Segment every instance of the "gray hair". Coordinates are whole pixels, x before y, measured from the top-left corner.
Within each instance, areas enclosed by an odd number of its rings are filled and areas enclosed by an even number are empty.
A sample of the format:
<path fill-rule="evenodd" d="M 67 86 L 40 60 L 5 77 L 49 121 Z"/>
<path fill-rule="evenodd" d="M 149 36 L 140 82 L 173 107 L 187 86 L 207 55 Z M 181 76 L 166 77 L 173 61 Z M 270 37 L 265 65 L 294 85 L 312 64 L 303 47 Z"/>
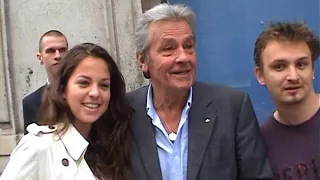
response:
<path fill-rule="evenodd" d="M 137 24 L 136 32 L 135 36 L 136 52 L 137 54 L 141 54 L 145 56 L 147 61 L 148 57 L 147 51 L 149 47 L 151 38 L 148 29 L 150 25 L 151 24 L 157 21 L 166 20 L 185 20 L 190 26 L 192 30 L 193 35 L 195 38 L 195 24 L 196 18 L 194 13 L 192 9 L 189 7 L 185 5 L 179 4 L 168 4 L 164 3 L 158 5 L 143 13 Z"/>

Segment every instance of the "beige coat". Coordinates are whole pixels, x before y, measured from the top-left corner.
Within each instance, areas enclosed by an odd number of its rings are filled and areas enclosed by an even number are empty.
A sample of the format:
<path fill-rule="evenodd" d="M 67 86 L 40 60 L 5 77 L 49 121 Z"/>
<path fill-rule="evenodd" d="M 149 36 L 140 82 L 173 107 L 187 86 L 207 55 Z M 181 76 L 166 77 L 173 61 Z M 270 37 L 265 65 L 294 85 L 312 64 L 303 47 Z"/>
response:
<path fill-rule="evenodd" d="M 81 180 L 96 180 L 93 174 L 84 158 L 84 154 L 88 145 L 88 143 L 78 131 L 71 124 L 70 126 L 65 134 L 61 137 L 55 134 L 56 128 L 51 129 L 46 126 L 39 126 L 35 124 L 32 124 L 27 127 L 29 133 L 22 138 L 19 143 L 10 156 L 10 160 L 0 178 L 0 180 Z"/>

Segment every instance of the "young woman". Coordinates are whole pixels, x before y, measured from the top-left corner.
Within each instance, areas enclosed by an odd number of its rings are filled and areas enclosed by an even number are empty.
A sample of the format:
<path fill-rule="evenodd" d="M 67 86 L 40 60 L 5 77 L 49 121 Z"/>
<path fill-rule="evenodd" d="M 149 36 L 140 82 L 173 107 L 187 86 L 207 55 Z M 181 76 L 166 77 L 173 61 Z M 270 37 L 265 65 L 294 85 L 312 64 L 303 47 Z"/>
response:
<path fill-rule="evenodd" d="M 130 110 L 125 100 L 125 85 L 124 80 L 116 64 L 106 50 L 96 45 L 89 43 L 85 43 L 76 46 L 70 50 L 59 64 L 59 69 L 52 84 L 46 89 L 42 102 L 40 114 L 42 126 L 32 124 L 27 127 L 29 133 L 23 137 L 11 155 L 10 160 L 0 179 L 3 180 L 65 180 L 78 179 L 123 180 L 130 179 L 131 172 L 129 154 L 129 122 Z"/>

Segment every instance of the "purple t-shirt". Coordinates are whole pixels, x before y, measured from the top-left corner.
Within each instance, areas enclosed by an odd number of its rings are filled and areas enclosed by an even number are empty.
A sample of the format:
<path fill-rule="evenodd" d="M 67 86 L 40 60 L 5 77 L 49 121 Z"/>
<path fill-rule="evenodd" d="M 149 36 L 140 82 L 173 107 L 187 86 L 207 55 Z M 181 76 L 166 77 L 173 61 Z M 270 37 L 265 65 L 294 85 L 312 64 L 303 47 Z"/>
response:
<path fill-rule="evenodd" d="M 316 180 L 320 179 L 319 173 L 320 173 L 318 166 L 319 166 L 319 155 L 320 151 L 319 144 L 319 135 L 320 110 L 318 110 L 314 116 L 307 121 L 303 123 L 298 125 L 290 126 L 282 124 L 275 120 L 273 116 L 267 121 L 262 125 L 261 130 L 265 140 L 271 164 L 272 169 L 276 180 Z"/>

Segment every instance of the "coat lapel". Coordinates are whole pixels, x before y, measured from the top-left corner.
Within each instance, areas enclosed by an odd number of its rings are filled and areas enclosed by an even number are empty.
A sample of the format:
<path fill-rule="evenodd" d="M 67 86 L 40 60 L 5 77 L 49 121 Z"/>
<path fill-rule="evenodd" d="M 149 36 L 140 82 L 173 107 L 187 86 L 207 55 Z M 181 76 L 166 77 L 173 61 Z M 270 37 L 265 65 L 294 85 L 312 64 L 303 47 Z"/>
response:
<path fill-rule="evenodd" d="M 66 151 L 71 158 L 69 158 L 70 167 L 74 167 L 72 169 L 72 174 L 71 171 L 67 173 L 69 177 L 65 179 L 75 179 L 73 180 L 82 179 L 93 179 L 95 178 L 92 171 L 91 170 L 83 157 L 86 150 L 89 144 L 85 139 L 72 124 L 70 124 L 68 129 L 61 137 L 61 141 L 63 144 Z M 75 165 L 70 165 L 72 160 L 72 163 Z M 58 128 L 60 128 L 59 126 L 58 124 Z M 79 165 L 76 163 L 80 163 Z M 68 157 L 67 155 L 65 158 Z"/>
<path fill-rule="evenodd" d="M 75 180 L 97 180 L 97 179 L 92 172 L 90 168 L 85 160 L 83 160 L 80 165 L 74 178 L 72 179 Z"/>
<path fill-rule="evenodd" d="M 147 114 L 146 110 L 146 106 L 147 88 L 144 88 L 138 95 L 135 99 L 141 100 L 134 103 L 135 107 L 134 108 L 134 112 L 132 115 L 132 121 L 131 123 L 133 136 L 139 148 L 141 158 L 146 171 L 147 171 L 148 176 L 154 180 L 162 180 L 162 176 L 161 171 L 159 160 L 157 147 L 155 139 L 154 127 L 151 119 Z M 142 98 L 145 101 L 141 101 Z"/>
<path fill-rule="evenodd" d="M 214 124 L 215 124 L 216 114 L 212 105 L 211 99 L 205 98 L 205 92 L 201 92 L 203 91 L 195 83 L 193 95 L 192 106 L 190 110 L 189 119 L 189 130 L 188 134 L 189 138 L 188 147 L 188 169 L 187 174 L 188 180 L 195 180 L 199 171 L 200 166 L 207 146 L 211 136 Z"/>

